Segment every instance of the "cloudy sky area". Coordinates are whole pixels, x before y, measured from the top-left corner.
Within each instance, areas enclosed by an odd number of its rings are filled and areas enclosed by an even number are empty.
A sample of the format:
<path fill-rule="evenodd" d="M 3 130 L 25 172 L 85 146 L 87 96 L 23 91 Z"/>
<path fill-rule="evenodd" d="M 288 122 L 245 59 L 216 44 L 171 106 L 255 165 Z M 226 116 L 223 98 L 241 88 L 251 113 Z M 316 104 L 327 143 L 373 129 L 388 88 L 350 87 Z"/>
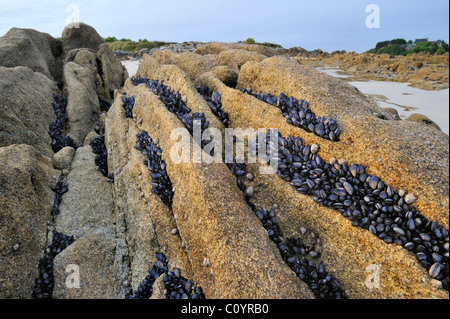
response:
<path fill-rule="evenodd" d="M 374 47 L 377 42 L 401 37 L 408 40 L 417 38 L 428 37 L 432 40 L 442 39 L 449 43 L 449 0 L 430 0 L 426 1 L 412 0 L 317 0 L 144 0 L 62 0 L 58 1 L 42 0 L 0 0 L 0 37 L 13 27 L 32 28 L 59 38 L 66 23 L 75 12 L 68 10 L 74 5 L 79 9 L 79 20 L 93 26 L 103 37 L 112 36 L 119 38 L 158 40 L 178 42 L 191 41 L 216 41 L 233 42 L 251 37 L 257 41 L 277 43 L 287 48 L 297 46 L 310 50 L 320 48 L 325 51 L 342 50 L 361 52 Z M 376 4 L 380 9 L 380 28 L 366 28 L 366 6 L 370 4 Z"/>

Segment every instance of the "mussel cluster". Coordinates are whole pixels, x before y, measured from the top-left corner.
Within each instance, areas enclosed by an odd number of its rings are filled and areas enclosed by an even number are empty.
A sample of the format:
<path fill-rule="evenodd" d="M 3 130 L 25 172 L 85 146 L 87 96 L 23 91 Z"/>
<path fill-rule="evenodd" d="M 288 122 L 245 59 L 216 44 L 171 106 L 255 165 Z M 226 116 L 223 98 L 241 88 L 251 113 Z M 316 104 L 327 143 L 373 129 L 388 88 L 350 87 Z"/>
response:
<path fill-rule="evenodd" d="M 136 143 L 135 148 L 142 152 L 145 158 L 144 162 L 151 173 L 152 181 L 152 187 L 151 192 L 159 196 L 164 204 L 171 208 L 174 194 L 172 184 L 166 170 L 166 165 L 161 156 L 162 155 L 162 151 L 153 141 L 146 131 L 142 130 L 136 137 Z"/>
<path fill-rule="evenodd" d="M 171 299 L 203 299 L 205 298 L 201 287 L 194 288 L 193 282 L 181 276 L 181 271 L 176 267 L 173 272 L 168 270 L 168 262 L 166 256 L 162 253 L 157 253 L 156 256 L 157 260 L 148 274 L 140 284 L 137 290 L 132 291 L 125 296 L 126 299 L 149 299 L 153 293 L 153 286 L 155 282 L 161 275 L 165 274 L 163 280 L 166 292 L 166 298 Z"/>
<path fill-rule="evenodd" d="M 49 126 L 49 134 L 52 140 L 51 144 L 52 148 L 55 153 L 67 146 L 70 146 L 76 149 L 77 147 L 73 139 L 69 136 L 64 133 L 64 128 L 67 120 L 66 115 L 67 99 L 62 95 L 54 94 L 53 106 L 56 118 L 56 121 L 51 122 Z"/>
<path fill-rule="evenodd" d="M 108 177 L 107 155 L 107 150 L 105 144 L 105 138 L 104 131 L 102 131 L 101 134 L 91 141 L 89 145 L 91 146 L 93 152 L 97 155 L 95 159 L 95 163 L 101 172 L 105 177 Z"/>
<path fill-rule="evenodd" d="M 52 244 L 47 246 L 47 250 L 45 254 L 39 263 L 39 277 L 35 280 L 35 284 L 32 295 L 33 299 L 50 299 L 53 291 L 54 285 L 53 262 L 54 258 L 64 249 L 75 241 L 74 237 L 65 235 L 56 231 L 53 231 L 53 237 Z"/>
<path fill-rule="evenodd" d="M 195 121 L 200 124 L 200 131 L 202 135 L 205 130 L 209 128 L 209 123 L 206 119 L 204 113 L 200 113 L 196 112 L 191 115 L 191 109 L 187 107 L 179 92 L 174 92 L 168 87 L 158 80 L 151 80 L 139 76 L 131 78 L 133 85 L 137 86 L 144 83 L 153 93 L 159 97 L 169 111 L 175 115 L 184 125 L 191 135 L 193 134 Z M 201 139 L 201 147 L 203 148 L 213 141 L 210 139 Z M 213 149 L 211 149 L 210 155 L 213 156 Z"/>
<path fill-rule="evenodd" d="M 205 299 L 205 297 L 202 289 L 199 285 L 194 289 L 192 281 L 185 278 L 181 276 L 181 271 L 179 268 L 175 268 L 173 272 L 167 271 L 163 280 L 166 292 L 166 299 Z"/>
<path fill-rule="evenodd" d="M 221 96 L 219 92 L 214 93 L 211 89 L 206 86 L 197 87 L 197 90 L 202 97 L 207 101 L 212 111 L 221 121 L 225 127 L 229 127 L 229 117 L 228 113 L 222 110 Z M 225 155 L 223 152 L 223 160 L 232 173 L 237 179 L 237 184 L 239 188 L 244 194 L 246 200 L 249 205 L 254 209 L 254 205 L 249 201 L 252 196 L 252 188 L 248 189 L 244 181 L 246 174 L 246 167 L 245 163 L 240 163 L 236 160 L 229 162 L 225 160 Z M 233 141 L 236 142 L 236 136 L 233 136 Z"/>
<path fill-rule="evenodd" d="M 321 255 L 312 247 L 306 246 L 301 238 L 288 238 L 283 242 L 282 240 L 283 234 L 276 221 L 275 212 L 272 207 L 269 211 L 263 209 L 259 209 L 255 211 L 256 216 L 260 219 L 270 238 L 277 246 L 283 259 L 286 263 L 296 274 L 299 278 L 307 284 L 317 299 L 347 299 L 348 297 L 334 278 L 326 272 L 324 263 L 322 261 L 316 266 L 312 259 L 318 258 Z"/>
<path fill-rule="evenodd" d="M 61 175 L 60 179 L 55 187 L 54 191 L 55 193 L 55 197 L 54 204 L 52 210 L 51 215 L 54 216 L 58 215 L 60 212 L 60 205 L 62 200 L 62 196 L 68 191 L 68 185 L 64 182 L 65 176 Z"/>
<path fill-rule="evenodd" d="M 135 99 L 134 96 L 124 96 L 122 99 L 123 105 L 124 111 L 125 109 L 125 114 L 127 118 L 132 118 L 132 111 L 135 103 Z"/>
<path fill-rule="evenodd" d="M 385 184 L 381 179 L 366 172 L 364 166 L 355 164 L 348 166 L 345 162 L 337 161 L 333 157 L 328 164 L 316 154 L 319 148 L 305 145 L 299 137 L 295 138 L 291 136 L 284 138 L 279 135 L 278 140 L 278 168 L 277 173 L 281 179 L 289 183 L 301 193 L 312 196 L 315 201 L 323 205 L 339 211 L 343 216 L 351 220 L 353 226 L 366 229 L 387 243 L 395 243 L 414 253 L 418 260 L 434 279 L 441 281 L 444 288 L 448 290 L 449 272 L 449 231 L 435 222 L 428 220 L 416 210 L 405 191 L 397 192 L 391 187 Z M 266 137 L 267 149 L 270 149 L 270 130 Z"/>
<path fill-rule="evenodd" d="M 312 258 L 317 258 L 318 254 L 314 249 L 303 244 L 301 239 L 288 239 L 283 243 L 282 239 L 283 234 L 278 224 L 276 223 L 275 212 L 273 208 L 267 211 L 263 208 L 258 210 L 251 200 L 253 196 L 253 188 L 246 186 L 244 181 L 248 176 L 245 163 L 226 163 L 231 172 L 237 179 L 237 185 L 242 192 L 247 203 L 262 223 L 272 241 L 277 245 L 284 260 L 288 265 L 297 275 L 301 280 L 307 283 L 317 298 L 326 299 L 337 299 L 348 298 L 339 285 L 325 270 L 323 263 L 320 263 L 317 270 L 313 260 L 308 259 L 307 254 Z M 207 87 L 196 88 L 209 104 L 212 110 L 215 115 L 221 114 L 221 119 L 225 126 L 229 125 L 228 114 L 222 110 L 221 97 L 219 92 L 214 93 Z M 295 257 L 297 255 L 303 256 L 301 258 Z"/>
<path fill-rule="evenodd" d="M 218 93 L 220 92 L 213 93 L 208 87 L 204 86 L 199 86 L 201 87 L 197 87 L 197 91 L 205 100 L 208 104 L 213 114 L 218 117 L 225 126 L 228 127 L 229 123 L 229 117 L 227 113 L 222 110 L 221 97 L 222 96 Z"/>
<path fill-rule="evenodd" d="M 255 97 L 260 100 L 277 107 L 282 111 L 283 115 L 286 119 L 287 123 L 299 127 L 324 139 L 334 141 L 338 141 L 341 130 L 337 125 L 337 123 L 333 118 L 318 117 L 310 110 L 308 102 L 301 99 L 297 100 L 291 96 L 289 97 L 282 93 L 277 97 L 269 93 L 265 95 L 261 92 L 254 94 L 249 89 L 241 89 L 241 91 Z"/>
<path fill-rule="evenodd" d="M 98 96 L 99 101 L 100 109 L 102 112 L 108 112 L 111 106 L 111 103 L 108 102 L 99 97 Z"/>
<path fill-rule="evenodd" d="M 302 240 L 289 238 L 283 242 L 283 233 L 276 221 L 275 212 L 273 208 L 268 211 L 263 208 L 259 209 L 251 202 L 253 188 L 245 186 L 244 178 L 247 176 L 246 165 L 242 163 L 231 163 L 226 164 L 237 179 L 238 186 L 243 193 L 246 201 L 249 206 L 261 222 L 266 230 L 270 239 L 277 245 L 283 259 L 286 263 L 296 274 L 299 278 L 306 283 L 314 294 L 317 299 L 343 299 L 348 298 L 336 280 L 326 272 L 324 264 L 321 262 L 317 268 L 314 263 L 310 258 L 318 258 L 320 254 L 311 247 L 304 245 Z"/>

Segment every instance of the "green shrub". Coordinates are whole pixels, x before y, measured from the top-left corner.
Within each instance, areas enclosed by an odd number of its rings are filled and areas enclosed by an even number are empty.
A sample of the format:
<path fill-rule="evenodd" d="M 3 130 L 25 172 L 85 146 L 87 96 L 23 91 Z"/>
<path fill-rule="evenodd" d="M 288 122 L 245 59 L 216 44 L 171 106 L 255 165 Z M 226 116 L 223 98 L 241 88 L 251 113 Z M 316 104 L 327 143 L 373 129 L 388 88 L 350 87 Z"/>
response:
<path fill-rule="evenodd" d="M 244 43 L 249 44 L 254 44 L 257 42 L 253 39 L 255 38 L 249 38 L 245 40 Z"/>
<path fill-rule="evenodd" d="M 438 48 L 436 53 L 439 54 L 445 54 L 447 52 L 443 46 L 441 46 Z"/>
<path fill-rule="evenodd" d="M 378 53 L 382 54 L 399 55 L 403 54 L 406 50 L 399 44 L 389 44 L 389 45 L 385 47 L 380 49 Z"/>
<path fill-rule="evenodd" d="M 117 38 L 115 37 L 109 37 L 105 38 L 105 41 L 108 42 L 113 42 L 117 41 Z"/>

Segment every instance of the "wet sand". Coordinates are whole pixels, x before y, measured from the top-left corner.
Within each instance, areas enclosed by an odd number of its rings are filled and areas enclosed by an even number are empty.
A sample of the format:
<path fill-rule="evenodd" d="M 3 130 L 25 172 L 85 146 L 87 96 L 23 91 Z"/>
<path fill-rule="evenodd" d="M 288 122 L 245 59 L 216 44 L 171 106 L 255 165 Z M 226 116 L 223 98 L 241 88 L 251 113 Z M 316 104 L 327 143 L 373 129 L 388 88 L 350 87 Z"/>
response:
<path fill-rule="evenodd" d="M 368 81 L 350 81 L 349 84 L 354 86 L 363 93 L 372 98 L 381 107 L 391 107 L 396 109 L 402 119 L 405 119 L 414 113 L 419 113 L 428 117 L 440 126 L 441 130 L 449 135 L 449 89 L 434 91 L 424 90 L 416 88 L 410 87 L 408 83 L 391 82 L 370 80 Z M 342 74 L 343 70 L 332 68 L 319 68 L 317 69 L 332 76 L 345 79 L 352 76 Z"/>

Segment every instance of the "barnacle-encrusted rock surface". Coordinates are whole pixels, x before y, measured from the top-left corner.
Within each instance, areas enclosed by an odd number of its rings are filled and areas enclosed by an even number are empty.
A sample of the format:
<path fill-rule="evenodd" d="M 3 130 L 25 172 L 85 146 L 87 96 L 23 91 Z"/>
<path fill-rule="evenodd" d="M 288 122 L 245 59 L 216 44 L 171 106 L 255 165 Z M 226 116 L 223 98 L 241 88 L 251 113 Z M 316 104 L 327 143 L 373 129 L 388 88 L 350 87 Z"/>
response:
<path fill-rule="evenodd" d="M 365 298 L 448 298 L 448 210 L 449 206 L 448 135 L 426 124 L 398 120 L 394 114 L 380 108 L 348 84 L 284 57 L 276 56 L 276 50 L 258 45 L 209 43 L 192 52 L 176 53 L 169 50 L 155 50 L 152 56 L 145 54 L 134 79 L 128 79 L 127 72 L 105 42 L 92 27 L 80 23 L 80 28 L 66 27 L 61 42 L 37 31 L 13 30 L 0 40 L 0 298 L 196 298 L 200 295 L 209 298 L 281 298 L 302 299 L 334 297 Z M 283 163 L 290 163 L 290 174 L 311 174 L 311 167 L 319 162 L 340 163 L 314 173 L 321 177 L 303 183 L 284 180 L 282 166 L 276 174 L 260 174 L 266 163 L 225 164 L 215 157 L 216 162 L 194 161 L 192 149 L 199 150 L 203 159 L 213 160 L 199 145 L 188 143 L 190 154 L 178 163 L 173 156 L 180 155 L 180 131 L 189 134 L 194 119 L 202 119 L 202 132 L 225 133 L 227 128 L 277 129 L 283 137 L 298 138 Z M 374 227 L 365 229 L 329 205 L 321 205 L 318 196 L 307 195 L 305 188 L 341 183 L 342 187 L 332 202 L 352 197 L 352 214 L 362 200 L 352 185 L 331 174 L 353 164 L 362 164 L 366 174 L 377 176 L 376 184 L 365 201 L 377 200 L 385 186 L 390 185 L 402 203 L 390 208 L 372 203 L 366 205 L 391 215 L 395 209 L 412 210 L 430 222 L 416 238 L 397 226 L 406 224 L 398 217 L 383 239 Z M 307 100 L 302 105 L 314 122 L 294 126 L 293 98 Z M 32 44 L 24 59 L 7 58 L 14 53 L 14 34 L 20 49 L 24 42 Z M 190 283 L 177 292 L 171 282 L 181 275 Z M 52 152 L 49 124 L 59 143 L 57 153 Z M 251 95 L 249 91 L 273 94 L 272 102 L 264 102 L 261 95 Z M 373 183 L 365 179 L 359 183 L 361 188 Z M 408 236 L 413 243 L 405 245 L 402 238 Z M 291 107 L 290 112 L 282 112 L 283 107 Z M 434 261 L 427 266 L 423 258 Z M 58 122 L 51 126 L 57 112 Z"/>

